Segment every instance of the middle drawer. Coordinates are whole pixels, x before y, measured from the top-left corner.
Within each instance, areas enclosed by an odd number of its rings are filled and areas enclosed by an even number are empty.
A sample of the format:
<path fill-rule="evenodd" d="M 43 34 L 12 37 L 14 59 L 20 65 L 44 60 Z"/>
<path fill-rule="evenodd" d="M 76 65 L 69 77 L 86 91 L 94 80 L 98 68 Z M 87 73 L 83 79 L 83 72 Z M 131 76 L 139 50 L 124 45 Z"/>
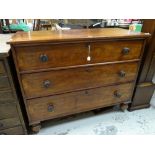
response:
<path fill-rule="evenodd" d="M 118 64 L 102 65 L 95 66 L 76 68 L 59 70 L 44 72 L 35 73 L 27 74 L 23 74 L 21 75 L 22 79 L 22 82 L 26 98 L 30 98 L 41 97 L 50 95 L 63 93 L 72 91 L 85 89 L 92 88 L 119 83 L 127 82 L 135 80 L 138 67 L 138 62 L 131 62 L 129 63 L 122 63 Z"/>

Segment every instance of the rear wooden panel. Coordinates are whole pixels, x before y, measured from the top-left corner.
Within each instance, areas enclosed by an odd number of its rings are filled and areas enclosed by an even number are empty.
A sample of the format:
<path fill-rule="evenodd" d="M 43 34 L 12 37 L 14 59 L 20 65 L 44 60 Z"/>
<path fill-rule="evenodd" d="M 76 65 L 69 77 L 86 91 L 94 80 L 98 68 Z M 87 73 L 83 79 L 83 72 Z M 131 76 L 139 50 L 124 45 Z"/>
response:
<path fill-rule="evenodd" d="M 86 64 L 87 62 L 87 45 L 83 43 L 79 43 L 81 44 L 69 44 L 51 45 L 47 45 L 23 47 L 16 47 L 17 61 L 17 62 L 19 66 L 19 70 L 28 70 L 43 69 L 57 67 L 62 67 L 66 66 L 79 65 Z M 40 60 L 40 56 L 44 54 L 45 55 L 47 55 L 48 59 L 48 61 L 46 62 L 41 62 Z"/>
<path fill-rule="evenodd" d="M 91 46 L 92 50 L 91 48 L 92 53 L 90 54 L 92 57 L 92 63 L 99 62 L 99 63 L 104 62 L 111 62 L 116 61 L 129 60 L 136 59 L 140 58 L 141 51 L 142 49 L 143 41 L 138 40 L 136 41 L 124 41 L 106 42 L 102 42 L 92 43 Z M 129 53 L 124 55 L 122 49 L 126 47 L 129 48 Z"/>
<path fill-rule="evenodd" d="M 91 88 L 119 83 L 131 81 L 134 81 L 136 77 L 138 67 L 137 62 L 133 63 L 126 63 L 118 64 L 104 65 L 89 67 L 85 67 L 73 69 L 63 70 L 45 72 L 28 74 L 23 74 L 22 77 L 22 81 L 25 94 L 27 98 L 37 97 L 51 95 L 56 94 L 73 91 L 78 90 Z M 119 73 L 121 72 L 119 71 L 124 71 L 126 75 L 124 76 L 126 77 L 120 77 Z M 49 81 L 50 83 L 49 87 L 45 87 L 44 85 L 46 81 Z"/>

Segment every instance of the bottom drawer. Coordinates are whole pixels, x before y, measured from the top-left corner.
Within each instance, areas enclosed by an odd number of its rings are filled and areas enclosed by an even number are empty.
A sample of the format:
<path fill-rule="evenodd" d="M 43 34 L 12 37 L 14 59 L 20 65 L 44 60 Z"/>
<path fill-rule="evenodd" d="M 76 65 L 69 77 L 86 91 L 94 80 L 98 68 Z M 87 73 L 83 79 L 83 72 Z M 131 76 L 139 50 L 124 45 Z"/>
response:
<path fill-rule="evenodd" d="M 27 100 L 27 108 L 29 117 L 29 121 L 30 125 L 37 122 L 49 119 L 63 116 L 89 110 L 112 105 L 122 102 L 129 101 L 131 98 L 133 88 L 134 84 L 132 83 L 126 83 L 128 84 L 124 84 L 112 86 L 98 88 L 82 91 L 69 93 L 58 95 L 47 97 L 39 98 L 35 99 Z"/>
<path fill-rule="evenodd" d="M 24 130 L 23 130 L 22 126 L 18 126 L 18 127 L 11 128 L 3 130 L 0 131 L 0 135 L 23 135 L 24 134 Z"/>
<path fill-rule="evenodd" d="M 20 121 L 19 118 L 10 118 L 6 119 L 0 120 L 0 130 L 6 129 L 12 127 L 14 127 L 20 125 Z"/>

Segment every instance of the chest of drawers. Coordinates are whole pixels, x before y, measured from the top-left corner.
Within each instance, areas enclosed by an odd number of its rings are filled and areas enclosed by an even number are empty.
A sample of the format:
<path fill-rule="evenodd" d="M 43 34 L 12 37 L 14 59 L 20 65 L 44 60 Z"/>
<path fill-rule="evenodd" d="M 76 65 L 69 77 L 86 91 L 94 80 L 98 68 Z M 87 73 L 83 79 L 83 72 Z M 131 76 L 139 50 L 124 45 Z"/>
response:
<path fill-rule="evenodd" d="M 122 29 L 96 29 L 60 31 L 46 32 L 36 32 L 26 33 L 22 32 L 15 34 L 9 42 L 12 48 L 13 56 L 23 97 L 24 99 L 30 126 L 32 126 L 35 131 L 39 129 L 39 124 L 43 121 L 68 115 L 82 112 L 104 107 L 120 104 L 124 103 L 126 105 L 132 101 L 132 98 L 142 57 L 146 39 L 150 35 L 143 33 L 135 33 Z"/>
<path fill-rule="evenodd" d="M 4 35 L 0 34 L 0 135 L 13 135 L 26 134 L 27 132 L 23 118 L 16 90 L 14 81 L 12 75 L 12 69 L 10 63 L 10 46 L 6 44 L 6 42 L 10 37 L 10 35 Z"/>

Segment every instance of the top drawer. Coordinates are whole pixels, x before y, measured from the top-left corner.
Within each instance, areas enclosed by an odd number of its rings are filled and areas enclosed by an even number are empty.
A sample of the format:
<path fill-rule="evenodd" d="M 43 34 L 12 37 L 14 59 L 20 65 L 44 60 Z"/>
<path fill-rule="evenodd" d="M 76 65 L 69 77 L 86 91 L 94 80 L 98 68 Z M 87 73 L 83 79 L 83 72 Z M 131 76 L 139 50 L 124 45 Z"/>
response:
<path fill-rule="evenodd" d="M 68 44 L 50 45 L 46 45 L 44 44 L 36 46 L 30 46 L 16 47 L 17 62 L 19 67 L 19 70 L 22 71 L 34 70 L 51 68 L 72 66 L 90 64 L 108 62 L 126 60 L 137 59 L 140 57 L 143 41 L 139 40 L 135 41 L 114 41 L 94 42 L 89 44 L 87 43 L 76 43 Z M 90 57 L 90 61 L 88 60 L 88 56 Z"/>

